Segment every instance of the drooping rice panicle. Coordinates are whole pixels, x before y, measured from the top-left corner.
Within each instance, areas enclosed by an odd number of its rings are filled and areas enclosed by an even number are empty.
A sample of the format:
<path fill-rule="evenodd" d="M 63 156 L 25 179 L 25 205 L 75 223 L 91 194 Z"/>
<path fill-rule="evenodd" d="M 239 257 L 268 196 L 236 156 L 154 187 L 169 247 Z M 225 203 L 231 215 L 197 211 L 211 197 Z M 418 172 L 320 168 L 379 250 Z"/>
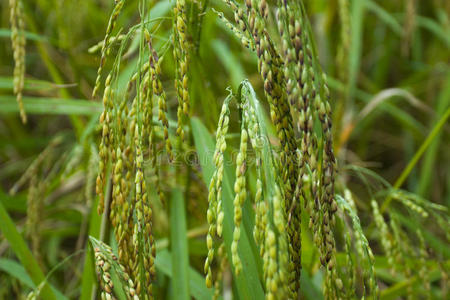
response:
<path fill-rule="evenodd" d="M 189 41 L 188 43 L 187 15 L 186 0 L 177 0 L 174 9 L 174 56 L 177 66 L 177 70 L 175 83 L 175 87 L 177 94 L 178 101 L 177 116 L 178 121 L 177 126 L 177 130 L 176 132 L 179 137 L 181 142 L 183 142 L 185 138 L 184 126 L 186 125 L 186 120 L 189 116 L 189 91 L 188 87 L 189 83 L 188 73 L 189 61 Z"/>
<path fill-rule="evenodd" d="M 158 105 L 158 119 L 162 122 L 164 133 L 164 137 L 166 145 L 166 150 L 169 157 L 169 161 L 173 160 L 172 146 L 171 142 L 169 138 L 169 126 L 167 114 L 167 104 L 166 95 L 163 89 L 160 77 L 161 77 L 161 63 L 156 52 L 153 48 L 150 36 L 148 34 L 147 40 L 149 48 L 151 55 L 149 55 L 149 67 L 150 77 L 152 81 L 153 87 L 153 92 L 156 97 Z"/>
<path fill-rule="evenodd" d="M 233 241 L 231 246 L 232 256 L 232 261 L 236 274 L 239 275 L 242 269 L 242 263 L 239 256 L 238 251 L 238 243 L 240 238 L 240 234 L 242 218 L 242 207 L 246 197 L 246 179 L 245 175 L 247 166 L 246 155 L 247 157 L 247 150 L 248 134 L 246 130 L 242 128 L 241 134 L 240 149 L 236 159 L 236 180 L 234 186 L 235 197 L 233 202 L 234 208 L 234 224 Z"/>
<path fill-rule="evenodd" d="M 109 19 L 106 31 L 101 50 L 101 54 L 100 63 L 97 73 L 97 77 L 95 83 L 94 90 L 93 88 L 92 98 L 96 98 L 95 97 L 100 87 L 101 81 L 101 76 L 109 51 L 110 40 L 112 32 L 116 24 L 117 19 L 124 5 L 125 0 L 116 0 L 113 10 Z"/>
<path fill-rule="evenodd" d="M 23 5 L 21 0 L 9 0 L 11 31 L 11 38 L 14 57 L 14 80 L 13 78 L 14 92 L 19 108 L 20 116 L 23 123 L 27 123 L 27 116 L 24 108 L 23 99 L 23 92 L 25 81 L 25 49 L 26 45 L 25 30 L 25 23 L 24 18 Z"/>
<path fill-rule="evenodd" d="M 216 235 L 221 236 L 223 228 L 222 224 L 224 216 L 221 200 L 222 196 L 222 184 L 224 168 L 224 153 L 227 146 L 225 138 L 228 131 L 229 117 L 230 112 L 229 109 L 229 104 L 231 100 L 230 96 L 224 100 L 219 120 L 216 136 L 216 146 L 213 159 L 215 166 L 215 170 L 210 182 L 209 188 L 208 199 L 209 206 L 207 212 L 207 219 L 209 226 L 207 237 L 208 254 L 204 266 L 204 272 L 207 274 L 206 279 L 206 283 L 208 287 L 212 286 L 212 277 L 211 266 L 214 256 L 214 238 Z"/>

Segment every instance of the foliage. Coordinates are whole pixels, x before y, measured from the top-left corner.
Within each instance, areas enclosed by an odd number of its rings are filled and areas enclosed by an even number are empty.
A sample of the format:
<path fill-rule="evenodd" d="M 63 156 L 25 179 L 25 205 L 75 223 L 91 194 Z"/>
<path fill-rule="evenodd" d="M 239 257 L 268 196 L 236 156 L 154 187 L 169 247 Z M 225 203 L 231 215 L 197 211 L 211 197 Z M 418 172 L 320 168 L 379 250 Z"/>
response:
<path fill-rule="evenodd" d="M 11 0 L 1 4 L 0 55 L 4 67 L 0 69 L 0 199 L 0 298 L 87 299 L 211 299 L 228 298 L 230 294 L 237 299 L 445 299 L 448 295 L 450 259 L 449 171 L 450 65 L 450 4 L 440 0 L 424 2 L 411 0 L 378 3 L 373 0 L 293 1 L 237 0 L 161 1 L 41 1 Z"/>

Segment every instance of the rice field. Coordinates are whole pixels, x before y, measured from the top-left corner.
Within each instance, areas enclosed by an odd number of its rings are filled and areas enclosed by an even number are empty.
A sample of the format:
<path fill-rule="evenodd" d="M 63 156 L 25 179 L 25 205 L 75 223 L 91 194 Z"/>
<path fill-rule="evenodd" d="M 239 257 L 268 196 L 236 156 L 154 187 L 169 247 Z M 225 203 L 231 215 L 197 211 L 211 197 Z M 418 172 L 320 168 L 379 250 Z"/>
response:
<path fill-rule="evenodd" d="M 225 299 L 445 299 L 449 298 L 450 242 L 450 1 L 303 0 L 235 0 L 109 1 L 8 0 L 0 3 L 0 279 L 0 299 Z"/>

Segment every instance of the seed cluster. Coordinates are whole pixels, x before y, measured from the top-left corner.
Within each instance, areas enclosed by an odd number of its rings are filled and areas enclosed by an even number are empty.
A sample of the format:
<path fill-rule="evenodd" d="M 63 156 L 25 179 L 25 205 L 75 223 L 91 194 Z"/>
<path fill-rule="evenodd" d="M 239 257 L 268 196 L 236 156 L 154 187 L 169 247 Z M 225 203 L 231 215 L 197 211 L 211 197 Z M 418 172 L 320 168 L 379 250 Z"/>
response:
<path fill-rule="evenodd" d="M 177 67 L 175 86 L 177 92 L 178 102 L 177 116 L 178 120 L 177 129 L 177 134 L 180 138 L 180 141 L 184 141 L 184 127 L 186 118 L 189 116 L 189 91 L 188 87 L 189 83 L 188 75 L 189 57 L 188 47 L 189 49 L 187 25 L 187 15 L 186 0 L 177 0 L 174 9 L 174 56 Z"/>
<path fill-rule="evenodd" d="M 46 183 L 42 181 L 39 181 L 37 174 L 34 174 L 30 181 L 30 185 L 28 194 L 27 205 L 27 210 L 26 231 L 27 237 L 31 239 L 31 250 L 35 256 L 40 257 L 39 251 L 40 247 L 42 222 L 40 222 L 40 219 L 43 214 L 44 202 L 44 197 L 45 193 Z"/>
<path fill-rule="evenodd" d="M 255 199 L 255 223 L 254 236 L 263 259 L 264 280 L 267 299 L 283 297 L 297 298 L 300 287 L 301 261 L 301 200 L 306 206 L 314 236 L 327 276 L 325 280 L 329 297 L 339 297 L 343 284 L 335 268 L 335 244 L 332 228 L 337 207 L 334 197 L 335 160 L 332 146 L 330 97 L 325 78 L 314 53 L 307 21 L 301 4 L 280 0 L 277 18 L 279 38 L 272 38 L 268 28 L 272 9 L 266 1 L 246 0 L 243 5 L 231 0 L 224 0 L 233 10 L 236 26 L 227 21 L 220 12 L 219 15 L 245 46 L 257 52 L 259 71 L 279 142 L 278 156 L 273 156 L 271 146 L 261 144 L 261 137 L 269 138 L 261 131 L 260 120 L 250 85 L 244 82 L 237 95 L 228 97 L 224 102 L 218 125 L 214 158 L 215 171 L 209 186 L 207 219 L 209 226 L 207 237 L 208 254 L 204 266 L 207 287 L 213 287 L 212 265 L 217 247 L 222 248 L 221 238 L 223 229 L 222 184 L 224 174 L 224 155 L 227 145 L 225 139 L 229 125 L 229 103 L 235 96 L 241 112 L 241 142 L 236 164 L 233 241 L 231 247 L 231 261 L 237 276 L 241 272 L 242 265 L 238 249 L 241 232 L 242 208 L 246 195 L 247 145 L 249 141 L 255 151 L 258 170 Z M 100 159 L 96 190 L 100 197 L 99 211 L 103 212 L 105 204 L 104 191 L 110 167 L 112 184 L 110 216 L 119 246 L 119 258 L 126 270 L 137 282 L 136 291 L 151 290 L 151 286 L 141 286 L 137 279 L 144 275 L 148 283 L 153 276 L 152 261 L 155 255 L 151 227 L 152 214 L 146 191 L 143 168 L 144 148 L 148 144 L 148 155 L 157 179 L 156 188 L 162 202 L 164 198 L 159 181 L 159 167 L 156 161 L 155 129 L 152 122 L 153 101 L 157 101 L 158 117 L 162 124 L 163 134 L 169 159 L 173 159 L 167 112 L 167 102 L 160 77 L 160 62 L 151 42 L 150 34 L 144 30 L 149 50 L 149 61 L 141 65 L 129 81 L 128 98 L 133 83 L 138 89 L 129 107 L 125 101 L 119 101 L 114 87 L 116 73 L 112 71 L 105 81 L 104 111 L 100 119 L 102 126 L 102 139 L 99 152 Z M 184 139 L 185 120 L 189 113 L 189 80 L 188 76 L 189 50 L 188 21 L 186 0 L 177 0 L 174 10 L 174 56 L 176 64 L 175 88 L 178 100 L 177 119 L 177 132 L 180 148 Z M 117 38 L 109 37 L 121 6 L 114 9 L 102 48 L 102 57 L 105 57 L 109 41 L 125 42 L 127 37 Z M 150 254 L 147 262 L 134 253 L 143 247 Z M 139 237 L 143 224 L 149 224 L 147 240 Z M 281 51 L 275 41 L 281 40 Z M 130 184 L 134 175 L 135 187 Z M 145 265 L 145 273 L 138 266 Z M 317 134 L 315 127 L 322 131 Z M 276 178 L 268 180 L 269 175 Z"/>
<path fill-rule="evenodd" d="M 41 252 L 42 225 L 43 223 L 46 193 L 50 184 L 55 178 L 58 173 L 62 171 L 61 165 L 65 160 L 65 155 L 55 162 L 55 158 L 56 148 L 62 143 L 62 136 L 56 136 L 31 164 L 18 181 L 13 186 L 9 191 L 13 196 L 22 187 L 27 183 L 29 183 L 26 208 L 27 216 L 25 227 L 25 231 L 26 237 L 30 239 L 31 245 L 31 249 L 34 255 L 40 260 L 42 259 Z"/>
<path fill-rule="evenodd" d="M 388 262 L 391 267 L 391 270 L 395 271 L 396 267 L 395 259 L 400 257 L 398 255 L 399 253 L 397 247 L 395 247 L 395 243 L 393 237 L 383 216 L 379 210 L 378 204 L 375 200 L 371 200 L 371 204 L 376 225 L 380 235 L 383 238 L 380 238 L 383 248 L 388 258 Z"/>
<path fill-rule="evenodd" d="M 96 240 L 93 244 L 95 245 L 94 250 L 95 263 L 97 272 L 102 289 L 101 295 L 101 299 L 104 300 L 117 299 L 114 297 L 113 290 L 114 286 L 111 277 L 111 271 L 113 270 L 118 276 L 120 280 L 125 293 L 126 298 L 132 300 L 136 300 L 140 299 L 139 295 L 134 288 L 135 285 L 133 281 L 128 275 L 123 265 L 119 263 L 117 257 L 113 254 L 112 249 L 108 246 Z"/>
<path fill-rule="evenodd" d="M 216 235 L 221 238 L 223 229 L 223 223 L 224 213 L 222 209 L 222 184 L 224 172 L 224 153 L 227 146 L 225 137 L 228 131 L 230 109 L 229 111 L 229 104 L 231 100 L 231 97 L 227 97 L 224 101 L 220 115 L 216 136 L 216 147 L 213 160 L 215 165 L 215 170 L 210 182 L 209 188 L 208 199 L 209 206 L 207 212 L 207 219 L 209 226 L 207 237 L 208 254 L 204 266 L 204 270 L 207 275 L 206 278 L 206 286 L 211 287 L 213 283 L 212 278 L 211 265 L 214 258 L 214 239 Z"/>
<path fill-rule="evenodd" d="M 109 45 L 118 38 L 111 38 L 111 36 L 117 20 L 124 5 L 125 0 L 119 0 L 115 1 L 115 5 L 112 13 L 108 22 L 108 23 L 104 39 L 102 45 L 101 50 L 101 54 L 100 65 L 97 74 L 95 85 L 92 96 L 94 99 L 100 87 L 101 81 L 101 76 L 107 57 L 109 53 Z"/>
<path fill-rule="evenodd" d="M 300 203 L 302 199 L 311 218 L 310 225 L 314 233 L 314 240 L 321 254 L 321 260 L 327 271 L 327 277 L 330 282 L 330 293 L 337 296 L 341 281 L 334 267 L 336 263 L 335 254 L 335 244 L 332 228 L 337 207 L 334 197 L 334 182 L 336 165 L 332 145 L 330 96 L 325 77 L 315 56 L 303 7 L 300 2 L 278 1 L 277 21 L 279 36 L 275 38 L 271 37 L 268 28 L 272 8 L 267 1 L 245 0 L 245 8 L 233 0 L 226 0 L 225 2 L 234 12 L 236 27 L 229 26 L 234 32 L 240 30 L 238 38 L 252 41 L 258 58 L 258 68 L 264 84 L 265 95 L 269 103 L 271 119 L 275 126 L 280 143 L 280 157 L 277 164 L 284 167 L 280 170 L 283 186 L 283 202 L 287 219 L 287 231 L 289 238 L 289 289 L 291 297 L 296 298 L 300 287 L 301 261 L 301 207 Z M 277 50 L 277 44 L 273 41 L 281 39 L 281 47 Z M 320 135 L 314 130 L 318 125 L 321 129 Z M 261 219 L 256 219 L 256 226 L 261 226 Z M 294 130 L 294 116 L 297 124 L 296 130 Z M 263 206 L 257 206 L 257 210 L 264 210 Z M 243 41 L 244 46 L 248 46 L 247 42 Z M 256 233 L 255 238 L 260 239 Z"/>
<path fill-rule="evenodd" d="M 14 85 L 14 90 L 19 108 L 21 119 L 23 123 L 27 123 L 27 118 L 24 107 L 22 97 L 23 99 L 23 92 L 25 80 L 25 48 L 26 44 L 25 31 L 25 25 L 23 13 L 23 5 L 21 0 L 9 0 L 10 11 L 11 37 L 15 66 L 14 67 L 14 77 L 13 81 Z"/>
<path fill-rule="evenodd" d="M 137 221 L 134 226 L 133 240 L 134 250 L 135 253 L 149 253 L 149 255 L 142 255 L 139 262 L 135 262 L 136 265 L 134 269 L 134 278 L 139 278 L 144 275 L 146 286 L 142 287 L 139 286 L 140 282 L 139 281 L 136 290 L 140 291 L 142 289 L 145 295 L 144 299 L 148 298 L 152 298 L 153 292 L 151 283 L 154 280 L 156 273 L 154 262 L 156 250 L 152 232 L 152 210 L 149 202 L 146 185 L 144 178 L 143 167 L 143 156 L 140 144 L 137 148 L 136 170 L 137 169 L 135 180 L 136 188 L 135 187 L 136 199 L 136 217 Z M 136 140 L 136 144 L 140 143 Z"/>
<path fill-rule="evenodd" d="M 412 242 L 409 234 L 407 234 L 401 229 L 396 216 L 392 214 L 389 215 L 389 222 L 386 222 L 382 213 L 379 208 L 376 200 L 372 200 L 371 204 L 375 223 L 379 233 L 382 247 L 387 257 L 390 267 L 392 275 L 397 275 L 399 274 L 407 278 L 411 276 L 413 271 L 411 264 L 406 261 L 409 260 L 417 260 L 419 263 L 413 267 L 418 270 L 418 276 L 424 279 L 423 280 L 425 293 L 429 293 L 429 288 L 427 276 L 429 272 L 427 269 L 426 263 L 420 263 L 428 255 L 422 235 L 420 231 L 415 231 L 419 242 L 414 250 L 411 246 Z M 418 290 L 414 289 L 412 285 L 408 285 L 407 290 L 407 299 L 419 299 Z M 422 207 L 419 211 L 412 209 L 418 216 L 423 214 L 424 210 Z M 403 203 L 408 207 L 410 205 Z"/>
<path fill-rule="evenodd" d="M 161 81 L 161 61 L 153 47 L 150 34 L 145 28 L 141 36 L 141 45 L 147 45 L 149 52 L 148 62 L 142 61 L 137 71 L 130 77 L 125 97 L 117 94 L 117 64 L 106 78 L 103 99 L 104 110 L 100 117 L 102 135 L 99 147 L 99 171 L 96 182 L 96 190 L 99 197 L 99 213 L 108 213 L 118 246 L 118 257 L 126 272 L 135 284 L 133 288 L 141 299 L 153 299 L 152 283 L 155 278 L 155 269 L 154 262 L 156 251 L 152 225 L 153 219 L 152 204 L 150 200 L 147 188 L 145 169 L 145 157 L 149 159 L 153 171 L 156 176 L 155 187 L 160 199 L 164 204 L 164 194 L 160 186 L 160 173 L 156 150 L 157 149 L 156 130 L 161 128 L 162 134 L 161 138 L 164 143 L 169 160 L 173 160 L 172 145 L 169 133 L 169 124 L 167 114 L 166 96 Z M 109 180 L 112 184 L 112 190 L 110 196 L 104 193 Z M 157 119 L 161 122 L 154 121 L 154 107 L 157 107 Z M 122 46 L 129 40 L 125 37 L 121 42 Z M 132 93 L 133 85 L 136 85 L 136 94 Z"/>
<path fill-rule="evenodd" d="M 418 256 L 419 260 L 419 270 L 418 274 L 421 282 L 423 283 L 425 290 L 426 296 L 427 298 L 431 298 L 431 289 L 430 280 L 429 276 L 430 272 L 427 266 L 426 262 L 429 256 L 428 252 L 427 251 L 425 241 L 422 233 L 419 229 L 416 232 L 420 244 Z"/>
<path fill-rule="evenodd" d="M 412 271 L 410 265 L 406 261 L 406 257 L 410 257 L 412 250 L 410 244 L 406 241 L 410 240 L 408 238 L 400 228 L 395 217 L 390 220 L 390 224 L 392 229 L 394 240 L 393 238 L 393 243 L 395 254 L 395 258 L 397 265 L 398 263 L 397 270 L 402 273 L 406 278 L 410 278 L 412 275 Z M 408 300 L 415 299 L 417 298 L 413 290 L 412 285 L 408 285 L 406 295 Z"/>
<path fill-rule="evenodd" d="M 154 95 L 157 101 L 158 105 L 158 118 L 162 123 L 164 130 L 164 137 L 166 145 L 166 150 L 168 154 L 170 162 L 173 160 L 172 146 L 171 142 L 169 138 L 169 126 L 167 114 L 167 104 L 166 95 L 163 89 L 161 79 L 161 68 L 160 61 L 157 54 L 152 45 L 150 35 L 146 30 L 146 36 L 151 54 L 149 57 L 149 79 L 152 85 Z M 148 115 L 144 120 L 149 121 Z M 151 112 L 151 107 L 149 107 L 148 112 Z M 151 105 L 151 103 L 148 104 Z"/>
<path fill-rule="evenodd" d="M 220 263 L 220 267 L 218 271 L 216 280 L 214 286 L 214 294 L 213 299 L 215 300 L 219 299 L 220 295 L 221 287 L 221 283 L 223 279 L 224 272 L 225 272 L 228 265 L 228 262 L 225 251 L 225 245 L 223 244 L 222 243 L 218 250 L 218 256 Z"/>
<path fill-rule="evenodd" d="M 346 285 L 345 294 L 346 297 L 350 298 L 354 297 L 353 292 L 356 290 L 352 287 L 356 282 L 356 264 L 358 261 L 362 269 L 363 284 L 364 290 L 364 295 L 372 295 L 374 299 L 378 299 L 378 286 L 375 277 L 374 256 L 367 239 L 362 229 L 360 221 L 356 212 L 356 207 L 351 193 L 347 188 L 344 192 L 344 197 L 339 197 L 337 202 L 341 210 L 347 214 L 351 220 L 353 230 L 348 230 L 353 234 L 354 244 L 352 244 L 352 240 L 350 234 L 346 232 L 346 245 L 345 250 L 347 254 L 347 260 L 351 267 L 347 267 L 348 275 L 342 277 Z M 355 259 L 351 258 L 353 253 L 357 254 Z"/>
<path fill-rule="evenodd" d="M 109 263 L 107 262 L 105 256 L 101 253 L 99 248 L 96 248 L 95 250 L 94 248 L 96 265 L 97 272 L 100 278 L 100 282 L 102 287 L 101 298 L 104 299 L 115 299 L 114 295 L 113 294 L 113 288 L 114 286 L 111 278 L 111 274 L 110 271 L 111 267 Z"/>
<path fill-rule="evenodd" d="M 233 241 L 231 246 L 232 258 L 232 262 L 235 269 L 236 274 L 239 275 L 242 269 L 242 263 L 239 257 L 237 248 L 240 237 L 240 227 L 242 219 L 242 207 L 246 197 L 246 177 L 245 179 L 246 167 L 247 146 L 248 140 L 248 134 L 246 130 L 242 129 L 241 133 L 240 150 L 237 156 L 236 161 L 236 180 L 234 186 L 235 197 L 233 202 L 234 208 L 234 224 Z"/>
<path fill-rule="evenodd" d="M 271 299 L 282 299 L 290 297 L 289 284 L 289 280 L 290 272 L 292 267 L 289 249 L 289 233 L 286 227 L 287 219 L 285 196 L 282 191 L 284 186 L 282 177 L 274 174 L 280 174 L 279 170 L 279 166 L 271 155 L 272 150 L 269 144 L 263 141 L 267 141 L 267 134 L 261 130 L 261 118 L 257 113 L 257 102 L 253 91 L 248 83 L 244 82 L 242 90 L 241 105 L 244 111 L 243 114 L 244 123 L 247 124 L 252 147 L 255 151 L 256 155 L 256 165 L 258 169 L 258 177 L 256 182 L 255 205 L 255 226 L 254 233 L 255 239 L 260 248 L 260 253 L 263 258 L 263 267 L 266 290 L 266 298 Z"/>
<path fill-rule="evenodd" d="M 209 185 L 207 217 L 208 227 L 206 242 L 208 251 L 204 266 L 207 287 L 215 287 L 214 297 L 219 298 L 222 278 L 227 262 L 224 253 L 225 245 L 222 239 L 225 214 L 222 201 L 226 140 L 230 125 L 230 102 L 236 101 L 240 119 L 240 143 L 235 168 L 233 226 L 229 260 L 237 280 L 244 267 L 239 250 L 244 201 L 252 197 L 255 214 L 253 233 L 262 261 L 262 279 L 267 299 L 299 299 L 302 264 L 302 213 L 309 215 L 309 224 L 324 272 L 324 294 L 327 299 L 355 298 L 359 292 L 355 291 L 358 281 L 362 280 L 363 296 L 379 297 L 374 267 L 374 258 L 356 213 L 356 206 L 349 191 L 344 188 L 344 198 L 335 196 L 336 161 L 333 148 L 330 96 L 326 78 L 318 60 L 305 10 L 301 1 L 277 0 L 276 5 L 265 0 L 247 0 L 242 3 L 232 0 L 223 0 L 233 11 L 235 25 L 227 20 L 222 12 L 216 12 L 244 46 L 256 52 L 259 73 L 270 110 L 270 119 L 275 127 L 277 143 L 270 142 L 256 95 L 247 80 L 241 83 L 236 94 L 230 94 L 224 101 L 217 126 L 215 151 L 213 159 L 215 169 Z M 101 116 L 102 138 L 99 149 L 99 174 L 97 178 L 97 192 L 100 197 L 99 211 L 108 211 L 118 244 L 118 256 L 124 270 L 134 282 L 133 288 L 140 297 L 153 297 L 152 282 L 155 276 L 155 245 L 153 235 L 153 213 L 147 189 L 144 161 L 147 157 L 156 178 L 155 187 L 161 202 L 165 202 L 160 180 L 160 166 L 156 159 L 158 132 L 170 160 L 174 159 L 172 141 L 170 137 L 168 103 L 161 79 L 161 61 L 152 45 L 151 35 L 147 29 L 142 29 L 138 70 L 129 79 L 126 95 L 117 95 L 117 68 L 106 77 L 103 101 L 104 111 Z M 197 34 L 194 18 L 197 3 L 177 0 L 173 12 L 173 53 L 175 61 L 175 88 L 178 101 L 177 114 L 177 146 L 181 150 L 186 147 L 184 134 L 189 114 L 189 66 L 193 35 Z M 394 218 L 387 225 L 376 203 L 372 202 L 375 220 L 391 265 L 403 264 L 403 255 L 412 255 L 413 251 L 402 242 L 402 233 Z M 337 265 L 334 229 L 338 204 L 340 209 L 338 222 L 349 222 L 343 246 L 347 265 Z M 108 26 L 107 35 L 102 45 L 102 57 L 106 56 L 109 43 L 127 43 L 129 35 L 111 36 L 112 27 Z M 255 191 L 247 188 L 249 178 L 246 174 L 250 167 L 249 144 L 254 152 L 256 165 Z M 428 214 L 424 207 L 408 197 L 399 197 L 400 202 L 425 218 Z M 341 18 L 348 19 L 346 2 L 339 1 Z M 148 61 L 143 62 L 143 45 L 144 38 L 148 47 Z M 412 273 L 410 265 L 397 270 L 407 277 Z M 342 42 L 347 43 L 348 24 L 344 24 Z M 112 183 L 111 199 L 104 191 L 108 181 Z M 113 26 L 119 10 L 115 9 L 110 22 Z M 417 257 L 423 260 L 427 253 L 421 250 Z M 153 121 L 153 110 L 158 114 L 157 121 Z M 273 15 L 276 21 L 276 29 L 272 28 Z M 200 10 L 204 12 L 203 4 L 198 3 Z M 213 270 L 216 265 L 218 272 L 214 275 Z M 407 294 L 414 295 L 410 287 Z"/>
<path fill-rule="evenodd" d="M 288 293 L 287 281 L 289 261 L 289 255 L 288 236 L 285 228 L 286 220 L 286 211 L 283 192 L 282 178 L 277 176 L 278 167 L 272 157 L 270 146 L 264 143 L 268 136 L 261 132 L 260 118 L 257 116 L 256 99 L 250 100 L 255 95 L 247 81 L 241 85 L 239 94 L 235 96 L 241 111 L 241 130 L 240 149 L 236 159 L 236 179 L 234 183 L 235 196 L 234 201 L 234 223 L 233 240 L 231 246 L 231 258 L 235 273 L 238 277 L 243 267 L 239 252 L 239 241 L 241 233 L 242 207 L 247 195 L 246 178 L 248 141 L 255 151 L 258 178 L 256 183 L 255 206 L 255 222 L 254 237 L 258 244 L 263 262 L 264 279 L 267 299 L 282 299 L 287 297 Z M 215 233 L 214 229 L 218 228 L 224 213 L 222 207 L 217 205 L 217 191 L 221 191 L 223 171 L 223 152 L 226 146 L 225 137 L 228 127 L 229 104 L 230 98 L 229 96 L 224 103 L 218 127 L 216 143 L 216 152 L 214 158 L 216 162 L 216 169 L 211 181 L 209 193 L 210 197 L 210 207 L 208 211 L 208 220 L 210 224 L 210 233 L 207 238 L 207 244 L 209 251 L 204 270 L 207 274 L 207 285 L 212 286 L 212 278 L 210 266 L 213 258 L 213 237 Z"/>

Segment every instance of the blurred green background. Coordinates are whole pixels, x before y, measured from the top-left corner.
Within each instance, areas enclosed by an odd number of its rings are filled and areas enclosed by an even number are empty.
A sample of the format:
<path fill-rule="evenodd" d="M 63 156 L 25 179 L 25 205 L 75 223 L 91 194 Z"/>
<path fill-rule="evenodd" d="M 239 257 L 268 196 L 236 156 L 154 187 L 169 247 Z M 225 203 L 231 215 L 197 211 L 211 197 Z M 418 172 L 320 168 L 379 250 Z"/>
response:
<path fill-rule="evenodd" d="M 384 181 L 433 203 L 448 207 L 450 203 L 450 125 L 448 121 L 450 102 L 450 1 L 442 0 L 418 1 L 413 0 L 391 1 L 360 0 L 344 1 L 306 1 L 306 5 L 321 63 L 329 78 L 333 116 L 335 152 L 338 158 L 339 180 L 353 192 L 361 221 L 375 254 L 382 256 L 381 245 L 374 238 L 369 199 L 384 199 L 387 187 Z M 26 78 L 24 101 L 29 120 L 26 125 L 21 123 L 13 90 L 13 75 L 14 62 L 10 39 L 8 0 L 0 4 L 0 201 L 32 249 L 36 261 L 44 273 L 53 270 L 49 280 L 62 294 L 74 299 L 82 295 L 83 280 L 93 282 L 94 274 L 86 275 L 84 253 L 88 235 L 99 236 L 101 217 L 97 216 L 92 181 L 95 172 L 100 129 L 96 127 L 102 107 L 101 100 L 90 100 L 100 58 L 100 52 L 90 53 L 89 48 L 102 41 L 114 1 L 37 0 L 23 1 L 26 27 Z M 216 128 L 221 105 L 229 85 L 235 91 L 241 81 L 248 78 L 261 100 L 264 96 L 255 53 L 241 46 L 240 42 L 210 8 L 224 12 L 228 19 L 233 20 L 232 12 L 220 1 L 212 0 L 209 5 L 201 27 L 200 38 L 195 45 L 190 66 L 192 111 L 212 133 Z M 173 0 L 152 3 L 150 17 L 155 20 L 152 30 L 156 51 L 163 57 L 163 84 L 168 98 L 169 120 L 175 121 L 177 102 L 173 83 L 174 65 L 171 46 Z M 196 183 L 191 192 L 193 200 L 188 200 L 188 228 L 191 267 L 201 274 L 206 248 L 204 244 L 207 187 L 200 182 L 199 173 L 193 172 L 192 179 Z M 16 258 L 17 252 L 6 239 L 4 222 L 0 235 L 0 299 L 24 298 L 34 285 Z M 422 228 L 430 248 L 430 257 L 441 257 L 448 266 L 449 252 L 448 239 L 431 216 L 417 226 L 406 212 L 404 231 Z M 39 237 L 39 248 L 33 249 L 33 238 L 27 232 L 27 197 L 31 185 L 45 204 L 35 220 Z M 117 23 L 115 33 L 139 23 L 138 1 L 127 1 Z M 121 63 L 121 89 L 126 88 L 127 76 L 134 70 L 138 57 L 137 38 L 128 49 Z M 159 249 L 167 249 L 168 216 L 163 208 L 159 207 L 154 221 Z M 304 298 L 314 299 L 320 291 L 320 274 L 315 266 L 308 268 L 313 274 L 305 280 L 317 281 Z M 37 175 L 16 184 L 32 163 L 43 156 Z M 167 294 L 169 273 L 158 272 L 158 293 L 162 297 Z M 169 192 L 173 184 L 173 170 L 163 163 L 164 192 Z M 110 70 L 119 46 L 114 46 L 105 69 Z M 389 284 L 402 283 L 403 278 L 390 278 Z M 238 132 L 239 124 L 235 121 L 230 132 Z M 163 270 L 167 259 L 159 262 L 158 270 Z M 237 148 L 238 139 L 231 138 L 230 144 Z M 380 262 L 379 274 L 387 273 Z M 17 192 L 13 195 L 8 191 L 17 186 Z M 432 131 L 441 120 L 439 131 Z M 28 184 L 34 177 L 39 184 Z"/>

